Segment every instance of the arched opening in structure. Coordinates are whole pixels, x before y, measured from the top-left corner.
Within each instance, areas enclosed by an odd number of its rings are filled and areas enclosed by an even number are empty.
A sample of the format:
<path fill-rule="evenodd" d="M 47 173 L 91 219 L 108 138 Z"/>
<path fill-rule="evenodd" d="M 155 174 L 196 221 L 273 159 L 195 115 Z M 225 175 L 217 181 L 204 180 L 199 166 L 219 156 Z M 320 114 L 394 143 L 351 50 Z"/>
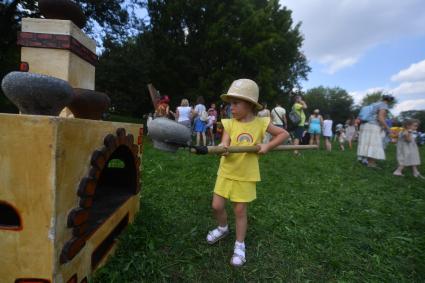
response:
<path fill-rule="evenodd" d="M 11 205 L 3 201 L 0 201 L 0 229 L 13 230 L 21 230 L 22 226 L 21 219 L 16 209 Z"/>
<path fill-rule="evenodd" d="M 127 146 L 121 145 L 114 151 L 106 163 L 104 168 L 101 172 L 95 191 L 93 198 L 93 202 L 87 222 L 90 232 L 96 229 L 116 210 L 129 198 L 137 192 L 137 170 L 132 152 L 130 150 Z"/>

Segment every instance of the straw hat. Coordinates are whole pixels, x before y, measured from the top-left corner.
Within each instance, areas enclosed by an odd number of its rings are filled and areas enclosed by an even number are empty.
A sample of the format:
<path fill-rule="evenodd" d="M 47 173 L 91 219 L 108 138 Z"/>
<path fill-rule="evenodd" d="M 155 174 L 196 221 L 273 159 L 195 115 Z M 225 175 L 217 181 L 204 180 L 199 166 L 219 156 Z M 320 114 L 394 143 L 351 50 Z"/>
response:
<path fill-rule="evenodd" d="M 258 85 L 253 81 L 249 79 L 240 79 L 233 81 L 227 93 L 220 96 L 223 101 L 228 102 L 232 98 L 240 99 L 251 103 L 255 105 L 258 110 L 264 109 L 262 105 L 258 103 L 259 91 Z"/>

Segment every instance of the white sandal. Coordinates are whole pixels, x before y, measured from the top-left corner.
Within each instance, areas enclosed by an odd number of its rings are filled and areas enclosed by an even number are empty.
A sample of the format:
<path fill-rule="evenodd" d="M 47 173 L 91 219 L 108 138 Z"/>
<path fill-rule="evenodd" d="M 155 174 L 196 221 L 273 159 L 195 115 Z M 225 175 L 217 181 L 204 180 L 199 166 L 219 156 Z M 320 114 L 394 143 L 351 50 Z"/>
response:
<path fill-rule="evenodd" d="M 208 232 L 208 234 L 206 238 L 207 242 L 211 245 L 224 238 L 229 234 L 229 229 L 228 229 L 224 231 L 220 229 L 218 227 L 213 230 Z"/>
<path fill-rule="evenodd" d="M 245 248 L 235 244 L 234 253 L 231 259 L 230 263 L 231 265 L 236 267 L 240 267 L 244 265 L 246 261 L 245 254 Z"/>

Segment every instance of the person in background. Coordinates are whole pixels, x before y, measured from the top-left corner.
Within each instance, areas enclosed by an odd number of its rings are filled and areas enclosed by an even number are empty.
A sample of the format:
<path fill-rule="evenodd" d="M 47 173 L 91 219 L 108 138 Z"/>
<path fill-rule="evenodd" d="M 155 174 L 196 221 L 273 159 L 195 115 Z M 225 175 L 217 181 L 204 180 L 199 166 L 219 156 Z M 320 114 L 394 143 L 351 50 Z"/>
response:
<path fill-rule="evenodd" d="M 323 119 L 320 113 L 319 109 L 315 109 L 312 115 L 310 116 L 309 121 L 309 127 L 308 131 L 310 135 L 309 145 L 310 144 L 311 145 L 315 144 L 319 146 L 320 146 L 320 137 L 323 123 Z"/>
<path fill-rule="evenodd" d="M 216 117 L 214 114 L 214 109 L 210 108 L 208 111 L 208 122 L 206 126 L 207 132 L 207 140 L 209 139 L 208 145 L 214 146 L 215 145 L 214 130 L 213 131 L 214 126 L 216 123 Z"/>
<path fill-rule="evenodd" d="M 333 135 L 332 130 L 333 122 L 331 119 L 329 114 L 327 114 L 325 115 L 325 119 L 323 122 L 323 131 L 322 131 L 325 142 L 325 146 L 326 150 L 330 152 L 332 149 L 332 137 Z"/>
<path fill-rule="evenodd" d="M 417 130 L 419 126 L 419 120 L 413 119 L 409 119 L 404 122 L 404 130 L 400 132 L 399 137 L 397 143 L 397 155 L 398 167 L 393 173 L 393 175 L 398 176 L 404 176 L 402 172 L 405 167 L 412 167 L 413 176 L 418 178 L 425 179 L 425 177 L 420 174 L 417 167 L 421 164 L 420 157 L 418 147 L 415 139 L 414 134 Z"/>
<path fill-rule="evenodd" d="M 262 102 L 263 108 L 263 109 L 258 112 L 257 116 L 260 117 L 270 117 L 270 111 L 267 107 L 267 103 L 266 102 Z"/>
<path fill-rule="evenodd" d="M 357 132 L 355 124 L 355 119 L 351 117 L 346 122 L 346 138 L 348 142 L 349 149 L 352 149 L 352 143 L 357 134 Z"/>
<path fill-rule="evenodd" d="M 182 99 L 181 101 L 181 105 L 178 107 L 177 108 L 175 114 L 175 118 L 177 122 L 184 125 L 189 128 L 191 128 L 191 121 L 193 109 L 189 105 L 189 101 L 186 99 Z"/>
<path fill-rule="evenodd" d="M 345 146 L 346 136 L 344 126 L 343 128 L 342 124 L 338 124 L 342 126 L 341 127 L 337 127 L 336 132 L 336 136 L 339 146 L 340 150 L 343 151 L 345 150 Z"/>
<path fill-rule="evenodd" d="M 195 106 L 193 113 L 194 113 L 194 131 L 196 134 L 196 145 L 199 146 L 202 138 L 202 145 L 206 146 L 206 133 L 205 135 L 206 129 L 206 125 L 207 121 L 204 121 L 200 118 L 202 118 L 203 112 L 206 112 L 206 108 L 204 104 L 205 102 L 203 97 L 199 96 L 196 101 L 197 103 Z"/>
<path fill-rule="evenodd" d="M 287 129 L 288 122 L 287 124 L 286 110 L 279 104 L 281 103 L 276 102 L 276 106 L 270 111 L 271 113 L 271 117 L 273 125 L 285 129 Z"/>
<path fill-rule="evenodd" d="M 383 142 L 386 134 L 391 131 L 386 123 L 387 112 L 389 108 L 388 104 L 394 101 L 394 97 L 390 95 L 383 95 L 381 101 L 373 104 L 371 108 L 372 116 L 370 120 L 360 126 L 359 139 L 358 143 L 357 156 L 360 158 L 366 158 L 366 162 L 362 161 L 363 164 L 367 164 L 368 167 L 373 168 L 379 168 L 377 165 L 376 160 L 386 160 Z"/>
<path fill-rule="evenodd" d="M 215 119 L 214 118 L 213 126 L 212 131 L 213 129 L 213 133 L 215 136 L 215 134 L 217 130 L 217 123 L 219 120 L 219 114 L 216 108 L 216 104 L 215 103 L 211 103 L 210 108 L 208 110 L 208 115 L 212 114 L 213 115 Z M 213 137 L 214 140 L 214 136 Z"/>
<path fill-rule="evenodd" d="M 301 96 L 297 95 L 296 97 L 295 95 L 295 102 L 293 106 L 293 108 L 300 117 L 300 122 L 296 125 L 294 133 L 294 145 L 299 145 L 304 133 L 304 126 L 306 118 L 304 111 L 306 108 L 307 110 L 307 104 L 303 101 Z M 294 152 L 295 155 L 300 155 L 300 154 L 297 149 Z"/>
<path fill-rule="evenodd" d="M 170 114 L 169 105 L 170 100 L 168 96 L 164 95 L 166 96 L 161 97 L 160 102 L 159 100 L 158 106 L 155 112 L 155 118 L 162 117 L 168 118 Z"/>
<path fill-rule="evenodd" d="M 267 107 L 267 103 L 265 102 L 260 103 L 263 105 L 263 109 L 258 112 L 257 115 L 259 117 L 270 117 L 270 111 Z M 265 144 L 269 142 L 272 136 L 270 134 L 266 132 L 264 138 L 262 142 L 263 143 Z"/>

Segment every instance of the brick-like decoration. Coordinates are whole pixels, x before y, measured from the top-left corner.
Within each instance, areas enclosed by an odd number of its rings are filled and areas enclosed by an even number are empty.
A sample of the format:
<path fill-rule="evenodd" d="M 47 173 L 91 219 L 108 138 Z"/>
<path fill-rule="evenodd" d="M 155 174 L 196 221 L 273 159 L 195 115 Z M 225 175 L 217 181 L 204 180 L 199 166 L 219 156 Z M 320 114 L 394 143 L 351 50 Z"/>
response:
<path fill-rule="evenodd" d="M 127 146 L 132 155 L 134 160 L 134 165 L 136 169 L 136 190 L 132 194 L 137 195 L 140 190 L 140 173 L 139 169 L 140 165 L 139 146 L 134 143 L 134 137 L 130 134 L 126 135 L 125 129 L 121 128 L 116 130 L 116 135 L 108 134 L 104 139 L 104 146 L 96 150 L 92 153 L 90 164 L 91 165 L 86 177 L 82 178 L 78 187 L 77 194 L 80 198 L 79 207 L 72 209 L 68 215 L 67 227 L 73 229 L 72 233 L 73 237 L 65 244 L 62 250 L 59 263 L 63 264 L 73 259 L 78 252 L 83 248 L 86 242 L 95 231 L 90 231 L 86 222 L 89 218 L 93 202 L 93 197 L 95 194 L 97 182 L 109 159 L 117 148 L 121 146 Z"/>
<path fill-rule="evenodd" d="M 17 42 L 18 46 L 28 47 L 43 48 L 61 49 L 70 50 L 70 51 L 89 63 L 94 66 L 98 63 L 98 56 L 82 44 L 76 39 L 69 35 L 51 34 L 42 33 L 24 32 L 18 32 L 18 38 Z"/>

